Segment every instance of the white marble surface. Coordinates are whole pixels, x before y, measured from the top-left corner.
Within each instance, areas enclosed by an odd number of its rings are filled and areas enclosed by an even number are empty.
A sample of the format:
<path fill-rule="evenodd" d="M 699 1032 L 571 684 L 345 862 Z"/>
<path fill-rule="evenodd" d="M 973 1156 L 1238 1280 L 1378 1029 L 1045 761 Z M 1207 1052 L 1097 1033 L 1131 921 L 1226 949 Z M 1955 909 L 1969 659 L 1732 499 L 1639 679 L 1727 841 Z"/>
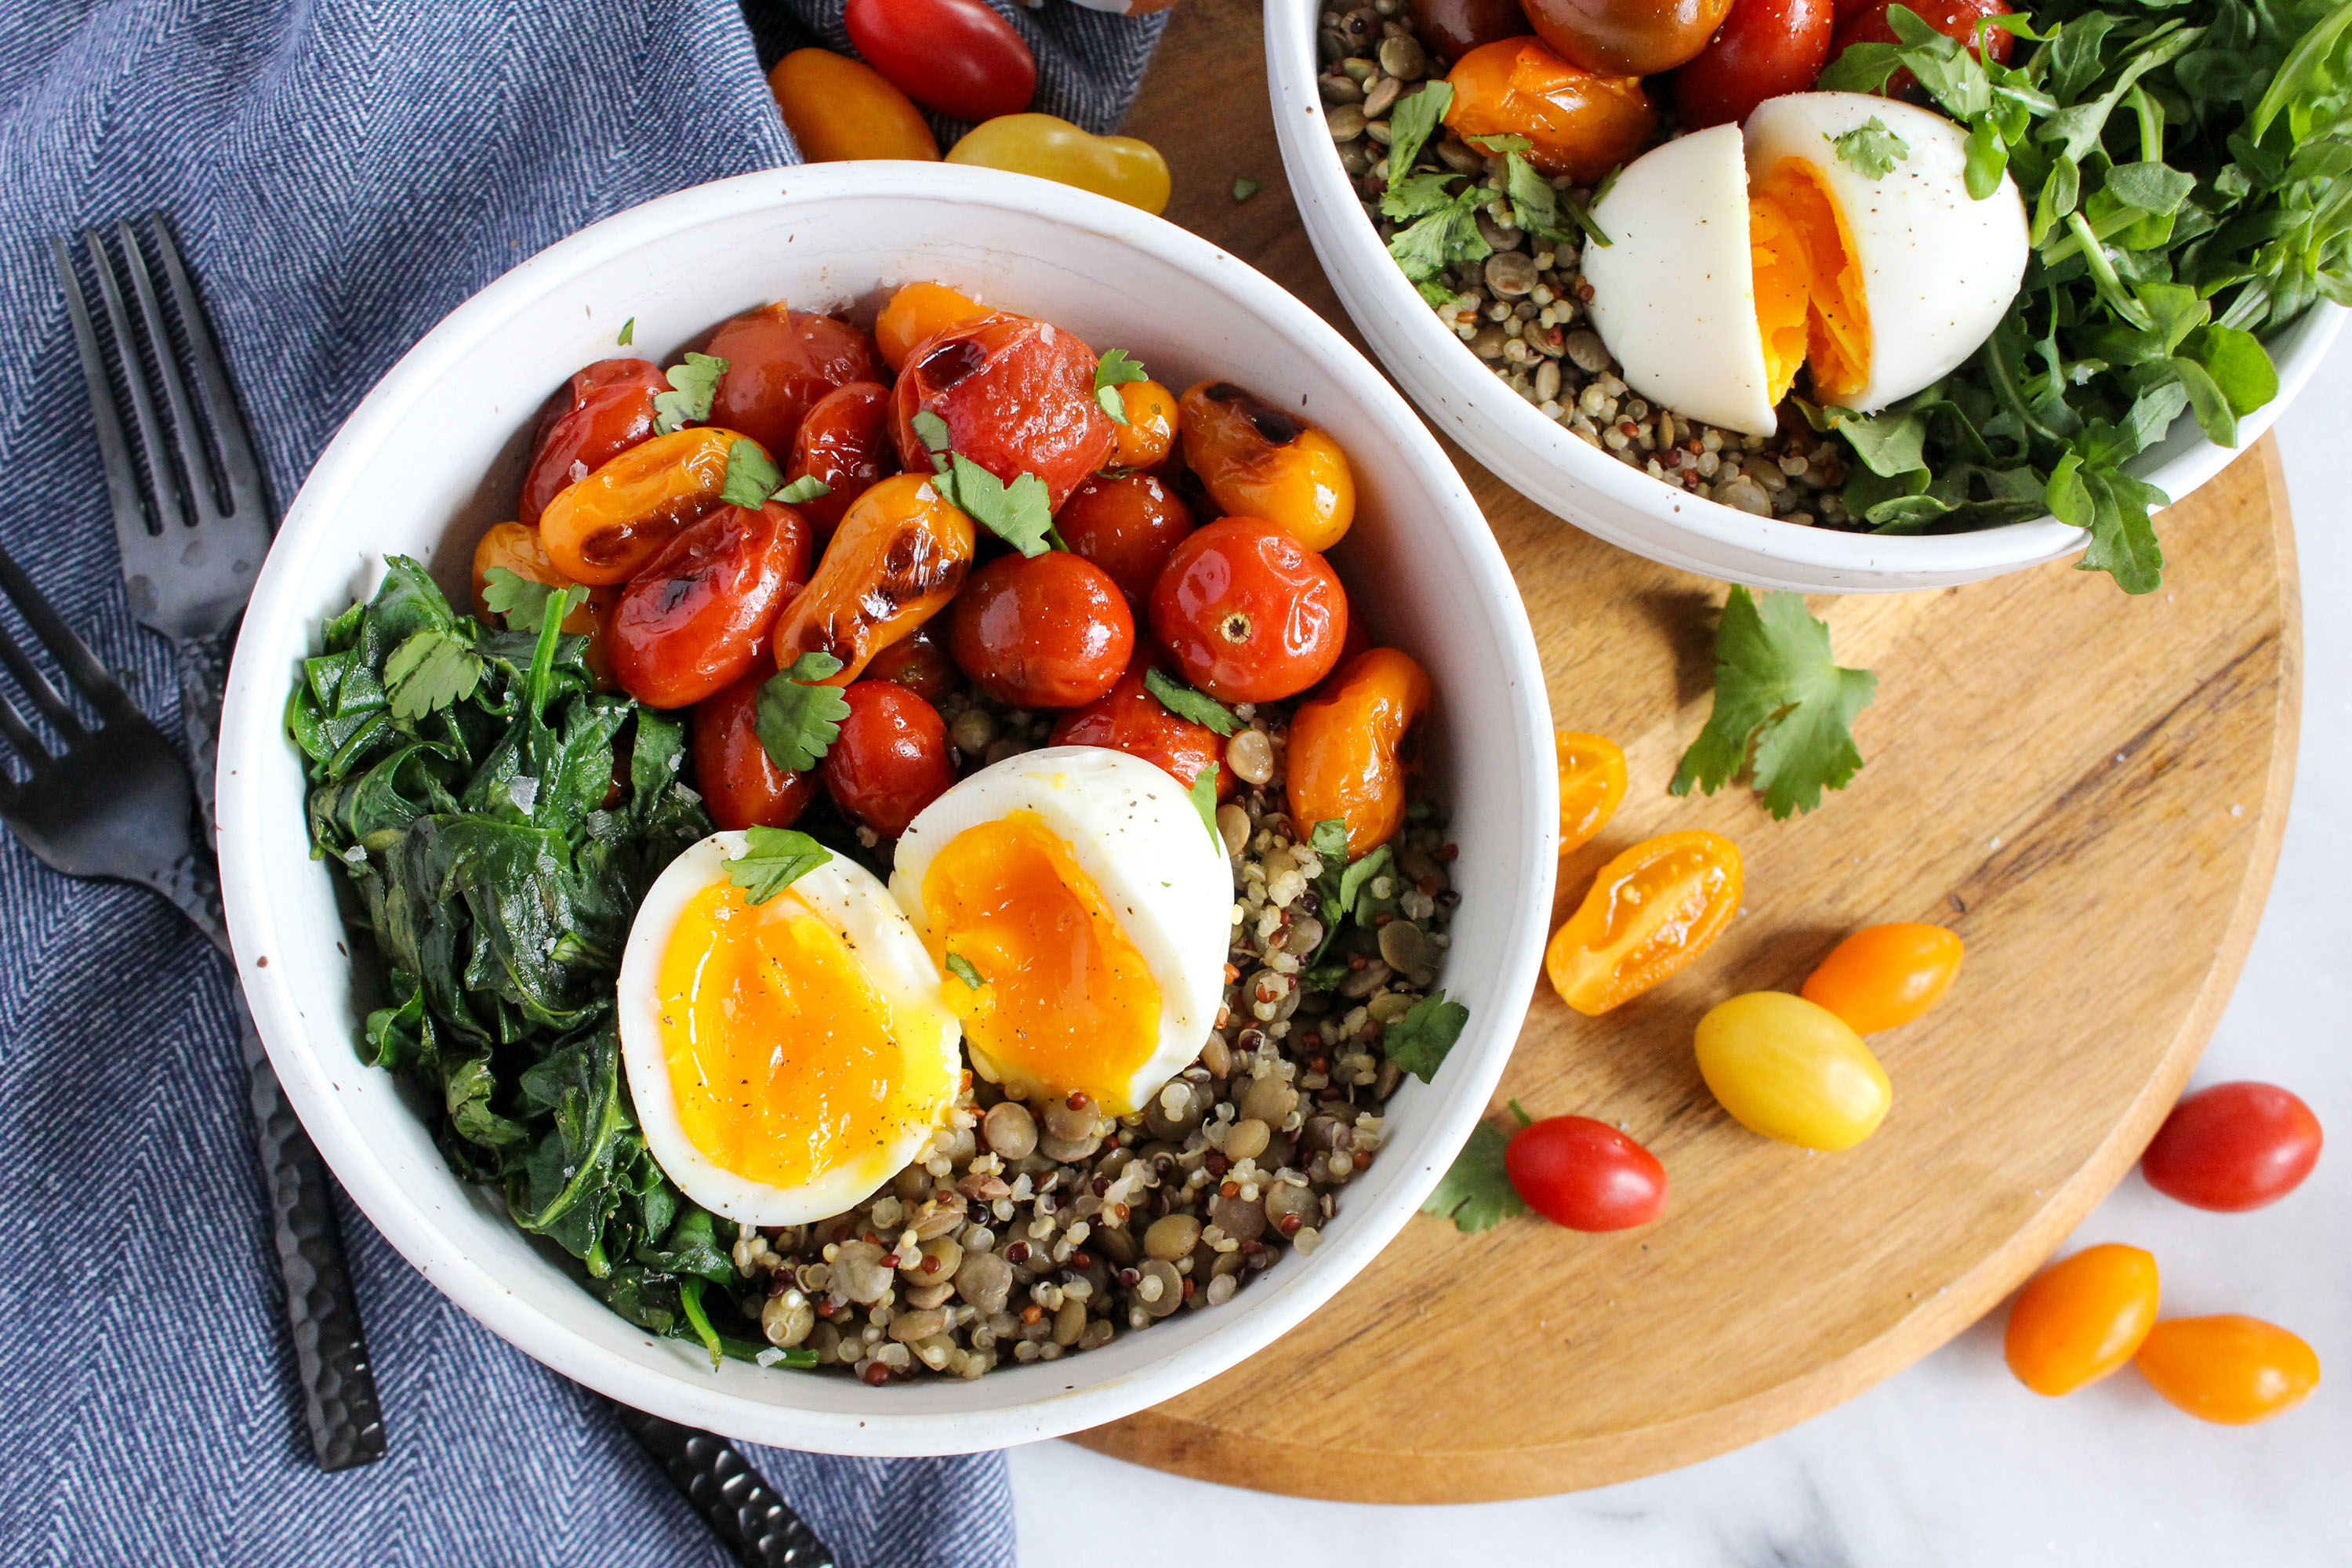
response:
<path fill-rule="evenodd" d="M 1024 1568 L 1191 1568 L 1203 1560 L 1374 1568 L 1488 1562 L 1639 1563 L 1644 1568 L 1789 1568 L 2063 1564 L 2066 1567 L 2352 1563 L 2352 1146 L 2333 1150 L 2302 1189 L 2273 1208 L 2244 1215 L 2207 1215 L 2168 1201 L 2131 1175 L 2066 1246 L 2125 1239 L 2154 1250 L 2165 1270 L 2167 1314 L 2240 1310 L 2282 1322 L 2312 1342 L 2333 1380 L 2295 1412 L 2252 1429 L 2207 1426 L 2170 1409 L 2128 1371 L 2061 1402 L 2031 1395 L 2000 1365 L 2000 1309 L 1940 1352 L 1852 1403 L 1772 1439 L 1692 1468 L 1603 1489 L 1512 1503 L 1399 1508 L 1314 1502 L 1175 1479 L 1055 1442 L 1013 1452 Z M 2341 1142 L 2352 1140 L 2352 618 L 2339 595 L 2352 581 L 2352 337 L 2278 427 L 2296 517 L 2304 589 L 2305 667 L 2300 766 L 2279 872 L 2250 961 L 2195 1081 L 2259 1077 L 2293 1087 Z"/>

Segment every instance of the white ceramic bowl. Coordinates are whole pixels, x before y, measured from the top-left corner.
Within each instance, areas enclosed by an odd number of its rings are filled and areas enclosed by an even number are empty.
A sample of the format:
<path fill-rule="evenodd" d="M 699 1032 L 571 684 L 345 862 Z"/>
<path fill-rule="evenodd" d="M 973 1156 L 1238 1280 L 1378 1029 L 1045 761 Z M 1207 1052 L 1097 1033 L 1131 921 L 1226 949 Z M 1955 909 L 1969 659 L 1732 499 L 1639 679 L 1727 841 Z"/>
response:
<path fill-rule="evenodd" d="M 556 1370 L 638 1407 L 745 1439 L 869 1455 L 960 1452 L 1057 1435 L 1117 1418 L 1190 1388 L 1264 1349 L 1341 1288 L 1413 1214 L 1487 1103 L 1532 995 L 1549 905 L 1559 810 L 1549 707 L 1536 646 L 1508 568 L 1454 469 L 1410 409 L 1331 327 L 1250 267 L 1163 221 L 1076 190 L 984 169 L 866 163 L 760 173 L 675 194 L 603 221 L 520 265 L 450 315 L 397 364 L 343 425 L 289 510 L 248 609 L 226 696 L 218 797 L 224 895 L 247 994 L 273 1062 L 307 1128 L 357 1204 L 414 1264 L 484 1324 Z M 714 1374 L 698 1349 L 645 1335 L 592 1299 L 507 1221 L 494 1197 L 457 1182 L 388 1074 L 361 1065 L 352 1045 L 371 994 L 370 976 L 345 956 L 334 887 L 306 843 L 301 761 L 281 728 L 288 691 L 324 619 L 374 587 L 386 552 L 426 558 L 446 585 L 462 583 L 475 536 L 511 504 L 529 423 L 543 397 L 581 364 L 613 353 L 615 329 L 635 316 L 636 353 L 661 356 L 735 311 L 780 297 L 804 307 L 872 310 L 893 284 L 940 279 L 1132 353 L 1174 387 L 1211 374 L 1242 382 L 1324 426 L 1354 460 L 1361 510 L 1334 560 L 1380 632 L 1425 662 L 1440 692 L 1432 750 L 1455 817 L 1461 901 L 1444 985 L 1470 1007 L 1471 1025 L 1431 1087 L 1409 1081 L 1391 1103 L 1390 1139 L 1310 1256 L 1292 1256 L 1223 1307 L 1181 1316 L 1062 1361 L 890 1387 L 731 1363 Z"/>
<path fill-rule="evenodd" d="M 1318 89 L 1315 0 L 1267 0 L 1264 32 L 1275 119 L 1287 177 L 1316 251 L 1346 308 L 1380 358 L 1429 419 L 1517 491 L 1587 531 L 1652 560 L 1705 575 L 1764 587 L 1822 593 L 1899 592 L 1979 580 L 2072 554 L 2088 543 L 2085 532 L 2050 517 L 1973 532 L 1911 537 L 1846 533 L 1765 519 L 1673 489 L 1595 449 L 1513 393 L 1438 320 L 1394 263 L 1364 213 L 1328 135 Z M 2266 430 L 2309 378 L 2345 320 L 2345 310 L 2323 302 L 2270 343 L 2281 376 L 2280 395 L 2239 426 L 2247 445 Z M 2238 455 L 2206 439 L 2192 418 L 2183 415 L 2161 443 L 2128 465 L 2179 501 Z"/>

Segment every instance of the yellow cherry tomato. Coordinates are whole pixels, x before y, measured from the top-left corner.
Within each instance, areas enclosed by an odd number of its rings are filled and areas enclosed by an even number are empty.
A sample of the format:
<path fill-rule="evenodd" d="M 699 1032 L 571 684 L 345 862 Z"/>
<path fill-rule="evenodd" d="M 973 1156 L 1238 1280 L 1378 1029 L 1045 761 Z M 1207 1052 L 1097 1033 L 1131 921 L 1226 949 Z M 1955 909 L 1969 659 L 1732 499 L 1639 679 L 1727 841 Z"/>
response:
<path fill-rule="evenodd" d="M 1546 952 L 1546 973 L 1565 1003 L 1589 1016 L 1607 1012 L 1685 967 L 1719 934 L 1737 910 L 1743 882 L 1743 862 L 1736 844 L 1706 830 L 1682 830 L 1645 840 L 1616 857 L 1601 869 L 1576 911 L 1557 930 Z"/>
<path fill-rule="evenodd" d="M 1556 736 L 1560 799 L 1560 849 L 1563 853 L 1589 842 L 1612 816 L 1627 792 L 1628 773 L 1624 753 L 1613 742 L 1598 735 L 1559 730 Z"/>
<path fill-rule="evenodd" d="M 1058 117 L 1032 112 L 1001 116 L 983 121 L 956 143 L 947 155 L 947 162 L 1030 174 L 1104 195 L 1156 215 L 1163 212 L 1171 192 L 1167 163 L 1156 148 L 1135 138 L 1094 135 Z"/>
<path fill-rule="evenodd" d="M 1150 471 L 1164 462 L 1175 444 L 1178 426 L 1178 404 L 1171 389 L 1149 379 L 1119 384 L 1118 390 L 1128 422 L 1117 427 L 1111 465 L 1133 470 Z"/>
<path fill-rule="evenodd" d="M 769 83 L 782 117 L 804 159 L 812 163 L 868 159 L 940 161 L 940 151 L 928 123 L 907 95 L 865 63 L 819 48 L 803 48 L 786 54 L 770 72 Z"/>
<path fill-rule="evenodd" d="M 1711 1091 L 1732 1117 L 1762 1135 L 1820 1151 L 1840 1152 L 1859 1143 L 1878 1127 L 1891 1107 L 1892 1090 L 1887 1076 L 1858 1035 L 1832 1013 L 1795 994 L 1759 991 L 1732 998 L 1706 1013 L 1696 1028 L 1697 1064 Z"/>
<path fill-rule="evenodd" d="M 1327 433 L 1234 383 L 1203 381 L 1188 389 L 1178 404 L 1178 424 L 1186 463 L 1223 515 L 1264 519 L 1311 551 L 1327 552 L 1343 537 L 1352 522 L 1355 497 L 1352 469 L 1343 451 Z"/>
<path fill-rule="evenodd" d="M 2189 1414 L 2219 1424 L 2247 1425 L 2269 1419 L 2303 1402 L 2321 1380 L 2319 1360 L 2309 1344 L 2283 1328 L 2243 1315 L 2223 1314 L 2162 1321 L 2154 1326 L 2139 1348 L 2135 1360 L 2144 1377 L 2163 1397 Z"/>
<path fill-rule="evenodd" d="M 1867 1034 L 1908 1024 L 1936 1005 L 1955 979 L 1965 952 L 1960 937 L 1946 928 L 1903 921 L 1858 930 L 1837 945 L 1805 981 L 1801 994 L 1833 1012 L 1859 1033 Z"/>
<path fill-rule="evenodd" d="M 2027 1285 L 2012 1307 L 2005 1331 L 2004 1356 L 2013 1374 L 2032 1392 L 2055 1398 L 2107 1375 L 2133 1358 L 2157 1321 L 2161 1284 L 2155 1258 L 2144 1249 L 2119 1244 L 2102 1244 L 2086 1248 L 2045 1269 Z"/>

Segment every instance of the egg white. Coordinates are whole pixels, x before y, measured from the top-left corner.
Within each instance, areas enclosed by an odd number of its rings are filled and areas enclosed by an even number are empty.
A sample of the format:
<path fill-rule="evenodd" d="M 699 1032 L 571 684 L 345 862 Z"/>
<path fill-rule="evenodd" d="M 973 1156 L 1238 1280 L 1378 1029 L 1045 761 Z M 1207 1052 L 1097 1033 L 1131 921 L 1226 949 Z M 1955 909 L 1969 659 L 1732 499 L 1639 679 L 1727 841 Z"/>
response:
<path fill-rule="evenodd" d="M 707 888 L 728 881 L 726 862 L 743 854 L 748 835 L 720 831 L 680 854 L 656 881 L 638 910 L 624 954 L 618 983 L 618 1023 L 625 1067 L 640 1128 L 656 1163 L 687 1196 L 724 1217 L 756 1226 L 802 1225 L 845 1212 L 870 1195 L 914 1159 L 953 1104 L 961 1079 L 960 1022 L 940 999 L 940 976 L 919 938 L 878 879 L 840 856 L 798 878 L 790 888 L 845 940 L 886 1003 L 904 1062 L 898 1085 L 909 1093 L 909 1114 L 881 1145 L 829 1168 L 804 1184 L 784 1189 L 752 1180 L 715 1163 L 690 1141 L 679 1121 L 660 1025 L 659 975 L 666 949 L 688 902 Z"/>
<path fill-rule="evenodd" d="M 1105 1109 L 1118 1115 L 1135 1110 L 1200 1054 L 1222 1005 L 1233 909 L 1231 862 L 1182 786 L 1160 766 L 1121 752 L 1091 746 L 1058 746 L 1019 754 L 982 769 L 953 785 L 916 817 L 898 843 L 890 889 L 918 930 L 929 931 L 922 889 L 938 851 L 965 830 L 1025 809 L 1068 845 L 1076 863 L 1093 881 L 1150 971 L 1162 998 L 1159 1041 L 1150 1058 L 1128 1079 L 1123 1105 L 1106 1096 Z M 974 1068 L 1020 1094 L 1073 1087 L 1028 1083 L 967 1038 Z"/>

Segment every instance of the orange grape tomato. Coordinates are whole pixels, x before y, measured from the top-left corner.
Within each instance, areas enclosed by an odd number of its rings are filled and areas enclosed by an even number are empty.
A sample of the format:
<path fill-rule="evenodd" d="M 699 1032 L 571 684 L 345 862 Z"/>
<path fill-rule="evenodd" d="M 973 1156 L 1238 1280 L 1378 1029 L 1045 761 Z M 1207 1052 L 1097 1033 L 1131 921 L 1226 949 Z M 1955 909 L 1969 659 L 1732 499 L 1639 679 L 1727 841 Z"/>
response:
<path fill-rule="evenodd" d="M 2090 1247 L 2042 1271 L 2023 1289 L 2011 1310 L 2003 1347 L 2010 1370 L 2032 1391 L 2048 1396 L 2060 1396 L 2111 1373 L 2138 1352 L 2156 1323 L 2159 1302 L 2159 1275 L 2155 1257 L 2139 1247 L 2110 1243 Z"/>
<path fill-rule="evenodd" d="M 1351 468 L 1343 451 L 1326 432 L 1231 382 L 1202 382 L 1190 388 L 1179 402 L 1179 426 L 1186 464 L 1225 515 L 1262 518 L 1276 525 L 1310 551 L 1327 551 L 1339 542 L 1351 524 L 1356 497 Z"/>
<path fill-rule="evenodd" d="M 1836 946 L 1805 981 L 1801 994 L 1837 1015 L 1859 1033 L 1868 1034 L 1910 1023 L 1929 1011 L 1946 994 L 1958 972 L 1964 953 L 1962 940 L 1948 929 L 1928 924 L 1903 922 L 1867 927 L 1853 933 Z"/>
<path fill-rule="evenodd" d="M 1668 833 L 1633 846 L 1603 867 L 1579 908 L 1554 935 L 1546 953 L 1546 972 L 1565 1003 L 1589 1016 L 1605 1013 L 1687 966 L 1722 931 L 1738 908 L 1744 867 L 1737 845 L 1714 832 L 1695 829 Z"/>
<path fill-rule="evenodd" d="M 1628 784 L 1628 768 L 1622 748 L 1603 736 L 1560 730 L 1556 736 L 1560 799 L 1559 849 L 1564 852 L 1588 843 L 1606 825 L 1623 799 Z"/>
<path fill-rule="evenodd" d="M 1431 705 L 1434 686 L 1419 663 L 1400 650 L 1380 647 L 1362 653 L 1340 670 L 1328 690 L 1301 705 L 1294 716 L 1288 739 L 1286 795 L 1293 820 L 1304 834 L 1323 821 L 1338 819 L 1346 825 L 1349 858 L 1360 858 L 1394 837 L 1405 819 L 1408 769 L 1402 755 L 1409 731 Z"/>
<path fill-rule="evenodd" d="M 572 581 L 593 585 L 623 583 L 632 577 L 684 527 L 717 506 L 725 483 L 730 451 L 736 443 L 759 444 L 730 429 L 697 426 L 654 437 L 624 451 L 556 495 L 541 514 L 540 541 L 554 568 Z"/>
<path fill-rule="evenodd" d="M 1643 150 L 1655 129 L 1656 115 L 1637 75 L 1596 75 L 1566 61 L 1536 38 L 1513 38 L 1480 47 L 1461 58 L 1447 79 L 1454 92 L 1444 117 L 1445 124 L 1464 138 L 1511 134 L 1527 137 L 1532 144 L 1526 156 L 1542 173 L 1591 184 Z"/>
<path fill-rule="evenodd" d="M 881 355 L 894 374 L 901 370 L 914 351 L 929 339 L 959 324 L 992 314 L 992 310 L 947 285 L 919 280 L 901 286 L 882 309 L 875 325 L 875 339 Z"/>
<path fill-rule="evenodd" d="M 1028 174 L 1087 190 L 1158 215 L 1165 209 L 1172 187 L 1166 160 L 1154 146 L 1134 138 L 1094 135 L 1058 117 L 1033 112 L 1002 115 L 982 122 L 959 141 L 947 155 L 947 162 Z"/>
<path fill-rule="evenodd" d="M 574 586 L 551 562 L 535 528 L 514 521 L 493 525 L 478 543 L 473 561 L 472 582 L 477 610 L 486 617 L 492 615 L 486 595 L 488 570 L 501 567 L 526 581 L 551 587 Z M 587 634 L 594 630 L 598 622 L 593 606 L 584 601 L 570 608 L 562 626 L 566 633 Z"/>
<path fill-rule="evenodd" d="M 1175 443 L 1178 419 L 1177 399 L 1168 387 L 1149 379 L 1119 384 L 1118 391 L 1128 421 L 1118 429 L 1110 465 L 1131 470 L 1150 470 L 1164 463 Z"/>
<path fill-rule="evenodd" d="M 906 94 L 866 64 L 821 48 L 803 48 L 787 53 L 770 72 L 769 84 L 785 123 L 806 161 L 813 163 L 865 159 L 940 161 L 940 149 L 926 120 Z"/>
<path fill-rule="evenodd" d="M 2200 1419 L 2224 1425 L 2251 1425 L 2280 1415 L 2305 1399 L 2320 1382 L 2320 1362 L 2311 1346 L 2295 1334 L 2266 1321 L 2236 1313 L 2169 1320 L 2157 1323 L 2138 1347 L 2135 1362 L 2145 1379 L 2169 1403 Z"/>

